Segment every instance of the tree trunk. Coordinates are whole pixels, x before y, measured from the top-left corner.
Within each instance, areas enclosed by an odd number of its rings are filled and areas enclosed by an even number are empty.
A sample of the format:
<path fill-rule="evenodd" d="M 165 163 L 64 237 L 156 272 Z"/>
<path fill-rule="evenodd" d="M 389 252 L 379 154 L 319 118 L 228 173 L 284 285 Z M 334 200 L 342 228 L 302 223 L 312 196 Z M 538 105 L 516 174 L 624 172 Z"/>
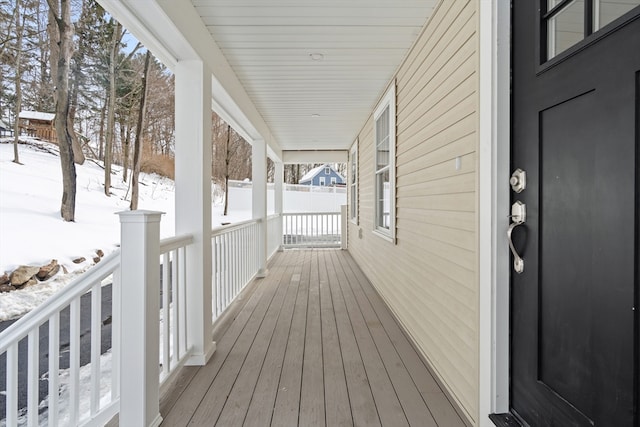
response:
<path fill-rule="evenodd" d="M 74 163 L 82 165 L 85 161 L 85 157 L 82 148 L 75 131 L 74 128 L 75 117 L 77 108 L 80 76 L 80 64 L 76 61 L 71 70 L 71 75 L 73 76 L 71 85 L 69 98 L 70 98 L 69 112 L 67 121 L 68 125 L 68 131 L 72 139 L 72 148 L 74 156 Z"/>
<path fill-rule="evenodd" d="M 140 163 L 143 127 L 146 107 L 147 84 L 150 59 L 151 56 L 150 51 L 147 50 L 145 57 L 144 69 L 142 79 L 141 98 L 138 118 L 136 126 L 136 130 L 134 144 L 134 152 L 132 176 L 131 175 L 132 185 L 132 193 L 130 209 L 135 211 L 138 207 L 138 199 Z"/>
<path fill-rule="evenodd" d="M 99 147 L 98 160 L 104 160 L 104 156 L 105 134 L 105 121 L 106 111 L 108 103 L 108 92 L 105 91 L 105 98 L 100 114 L 100 118 L 99 141 Z"/>
<path fill-rule="evenodd" d="M 23 31 L 24 25 L 20 25 L 20 0 L 16 0 L 15 7 L 15 22 L 17 35 L 16 46 L 15 80 L 15 109 L 14 132 L 14 157 L 13 162 L 19 164 L 20 164 L 18 147 L 19 137 L 19 119 L 18 117 L 22 107 L 22 97 L 21 82 L 22 76 L 21 65 L 22 47 Z"/>
<path fill-rule="evenodd" d="M 110 55 L 109 72 L 109 104 L 107 117 L 106 142 L 104 157 L 105 171 L 105 177 L 104 190 L 106 195 L 110 197 L 111 177 L 111 170 L 115 130 L 115 115 L 116 93 L 116 61 L 119 44 L 121 28 L 121 24 L 116 21 L 112 37 L 112 42 Z"/>
<path fill-rule="evenodd" d="M 82 147 L 78 137 L 74 129 L 75 114 L 76 108 L 75 106 L 70 108 L 68 120 L 67 119 L 68 127 L 68 132 L 72 140 L 72 149 L 74 157 L 74 162 L 80 165 L 84 164 L 86 159 L 82 150 Z"/>
<path fill-rule="evenodd" d="M 225 181 L 225 197 L 224 210 L 223 215 L 227 217 L 228 211 L 229 187 L 229 165 L 230 157 L 229 148 L 231 128 L 230 125 L 227 125 L 227 135 L 225 147 L 225 177 L 224 175 Z"/>
<path fill-rule="evenodd" d="M 63 179 L 63 193 L 61 207 L 61 216 L 66 221 L 74 221 L 75 217 L 76 173 L 73 155 L 72 142 L 68 124 L 69 100 L 69 66 L 73 45 L 73 28 L 71 23 L 70 0 L 47 0 L 50 10 L 50 16 L 57 26 L 59 41 L 52 39 L 52 44 L 58 44 L 58 57 L 54 57 L 52 48 L 51 60 L 53 69 L 56 60 L 56 89 L 54 93 L 56 117 L 56 132 L 58 140 Z"/>
<path fill-rule="evenodd" d="M 122 146 L 122 172 L 123 182 L 127 182 L 128 171 L 129 163 L 129 132 L 125 128 L 124 123 L 120 123 L 120 135 Z"/>

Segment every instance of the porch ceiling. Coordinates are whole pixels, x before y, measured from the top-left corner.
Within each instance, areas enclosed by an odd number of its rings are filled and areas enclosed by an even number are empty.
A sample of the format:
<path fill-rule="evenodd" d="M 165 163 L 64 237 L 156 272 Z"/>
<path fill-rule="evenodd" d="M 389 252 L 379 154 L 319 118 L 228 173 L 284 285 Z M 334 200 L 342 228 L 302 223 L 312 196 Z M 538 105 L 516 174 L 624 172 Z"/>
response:
<path fill-rule="evenodd" d="M 395 71 L 439 0 L 290 0 L 190 0 L 249 96 L 283 150 L 335 150 L 348 149 Z"/>

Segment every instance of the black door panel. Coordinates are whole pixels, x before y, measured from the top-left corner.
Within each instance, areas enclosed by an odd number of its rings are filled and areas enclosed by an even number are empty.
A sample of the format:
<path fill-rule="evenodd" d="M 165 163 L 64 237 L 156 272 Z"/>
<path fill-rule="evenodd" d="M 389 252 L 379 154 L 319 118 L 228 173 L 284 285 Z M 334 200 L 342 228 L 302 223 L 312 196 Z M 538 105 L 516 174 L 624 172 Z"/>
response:
<path fill-rule="evenodd" d="M 638 75 L 640 68 L 640 19 L 633 20 L 562 62 L 541 71 L 538 57 L 540 38 L 538 1 L 513 1 L 512 167 L 527 171 L 527 189 L 511 198 L 527 204 L 527 222 L 513 233 L 515 244 L 526 262 L 523 274 L 512 273 L 511 401 L 513 411 L 532 426 L 634 426 L 637 401 L 637 315 L 633 308 L 637 303 L 638 215 L 637 209 Z"/>

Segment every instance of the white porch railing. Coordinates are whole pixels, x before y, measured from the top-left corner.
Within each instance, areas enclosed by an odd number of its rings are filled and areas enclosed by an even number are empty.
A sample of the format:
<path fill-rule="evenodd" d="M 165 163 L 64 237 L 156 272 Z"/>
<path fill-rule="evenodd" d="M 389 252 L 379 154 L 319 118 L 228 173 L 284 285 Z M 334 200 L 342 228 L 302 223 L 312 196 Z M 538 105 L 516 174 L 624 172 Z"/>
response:
<path fill-rule="evenodd" d="M 342 238 L 341 212 L 334 212 L 324 213 L 318 212 L 316 213 L 282 213 L 283 223 L 283 245 L 286 248 L 303 247 L 340 247 Z"/>
<path fill-rule="evenodd" d="M 242 222 L 212 229 L 212 251 L 213 321 L 221 314 L 244 288 L 256 275 L 260 267 L 259 253 L 260 231 L 260 220 L 250 220 Z"/>
<path fill-rule="evenodd" d="M 158 398 L 192 353 L 188 338 L 187 249 L 195 240 L 189 235 L 159 241 L 159 212 L 121 213 L 122 231 L 122 248 L 107 257 L 43 304 L 0 333 L 0 375 L 5 368 L 6 383 L 4 415 L 0 426 L 42 425 L 45 418 L 50 426 L 102 426 L 119 412 L 121 425 L 159 425 Z M 268 258 L 281 247 L 339 246 L 341 239 L 340 213 L 275 214 L 264 220 L 253 220 L 212 229 L 212 323 L 262 269 L 263 232 L 267 240 L 265 247 Z M 160 350 L 155 355 L 144 350 L 155 347 Z M 111 311 L 105 302 L 111 299 Z M 110 340 L 108 334 L 109 322 L 111 326 Z"/>
<path fill-rule="evenodd" d="M 36 309 L 26 315 L 0 334 L 0 354 L 6 354 L 6 397 L 5 414 L 7 426 L 27 425 L 32 426 L 39 425 L 39 404 L 41 399 L 40 386 L 42 367 L 47 373 L 48 388 L 47 415 L 50 425 L 101 425 L 117 413 L 119 400 L 118 365 L 111 363 L 111 394 L 100 396 L 100 385 L 103 381 L 100 370 L 102 319 L 101 313 L 103 280 L 118 276 L 121 254 L 117 251 L 102 260 L 99 264 L 77 279 Z M 84 396 L 90 402 L 81 402 L 80 383 L 81 369 L 81 298 L 90 293 L 90 365 L 90 394 Z M 61 353 L 66 351 L 68 345 L 68 367 L 65 374 L 68 391 L 67 413 L 59 414 L 59 388 L 63 372 L 60 366 Z M 61 343 L 61 316 L 69 310 L 69 343 Z M 40 333 L 48 329 L 48 336 L 44 345 L 48 354 L 48 366 L 41 366 Z M 26 386 L 27 404 L 25 410 L 19 412 L 18 392 Z M 27 365 L 25 370 L 19 359 L 19 349 L 27 353 Z M 116 293 L 120 283 L 116 278 L 112 285 L 112 292 Z M 23 377 L 26 370 L 27 384 L 19 384 L 19 375 Z M 111 325 L 114 331 L 119 328 L 117 316 Z M 82 414 L 81 403 L 90 408 L 88 413 Z M 113 311 L 117 312 L 116 299 L 113 297 Z M 118 339 L 112 333 L 112 340 Z"/>
<path fill-rule="evenodd" d="M 160 242 L 161 264 L 161 295 L 162 301 L 160 315 L 160 363 L 161 367 L 159 380 L 160 384 L 160 395 L 164 392 L 166 386 L 170 384 L 173 377 L 184 364 L 186 360 L 190 355 L 191 351 L 187 343 L 187 318 L 186 295 L 187 274 L 186 267 L 186 247 L 193 243 L 193 236 L 187 236 L 168 238 Z"/>
<path fill-rule="evenodd" d="M 0 360 L 5 358 L 4 371 L 6 378 L 4 417 L 0 424 L 6 426 L 38 425 L 61 426 L 102 426 L 120 411 L 121 371 L 121 355 L 123 336 L 127 334 L 127 325 L 122 325 L 121 299 L 122 295 L 121 276 L 121 251 L 117 250 L 105 258 L 97 265 L 73 281 L 43 304 L 23 317 L 0 334 Z M 160 388 L 167 385 L 172 377 L 183 364 L 190 353 L 186 343 L 186 313 L 185 296 L 186 276 L 185 263 L 186 247 L 194 241 L 190 235 L 162 240 L 159 245 L 160 293 L 154 298 L 162 300 L 160 312 L 159 359 L 161 366 L 157 383 Z M 27 392 L 26 408 L 18 396 Z M 111 322 L 111 340 L 104 328 Z M 107 307 L 110 299 L 111 313 L 103 312 L 103 307 Z M 47 387 L 39 386 L 46 380 Z"/>

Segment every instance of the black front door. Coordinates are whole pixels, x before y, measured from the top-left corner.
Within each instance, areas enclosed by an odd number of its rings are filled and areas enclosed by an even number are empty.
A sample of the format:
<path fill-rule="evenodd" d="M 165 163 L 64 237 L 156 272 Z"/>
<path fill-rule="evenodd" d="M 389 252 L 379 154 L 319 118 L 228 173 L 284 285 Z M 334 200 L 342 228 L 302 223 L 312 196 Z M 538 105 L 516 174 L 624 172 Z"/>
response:
<path fill-rule="evenodd" d="M 514 246 L 524 260 L 523 273 L 511 272 L 511 410 L 530 426 L 638 426 L 638 276 L 638 219 L 640 99 L 640 23 L 638 1 L 574 0 L 513 0 L 512 41 L 512 170 L 519 168 L 526 172 L 526 188 L 519 193 L 512 191 L 512 202 L 521 201 L 526 207 L 525 222 L 513 230 Z"/>

